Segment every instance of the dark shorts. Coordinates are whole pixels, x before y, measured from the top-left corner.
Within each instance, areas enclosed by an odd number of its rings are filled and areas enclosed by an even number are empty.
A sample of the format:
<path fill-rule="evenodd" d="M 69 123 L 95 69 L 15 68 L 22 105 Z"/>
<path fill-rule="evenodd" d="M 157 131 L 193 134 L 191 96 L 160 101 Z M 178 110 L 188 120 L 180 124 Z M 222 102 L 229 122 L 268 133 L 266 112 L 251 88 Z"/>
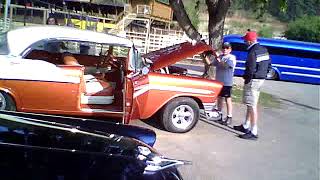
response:
<path fill-rule="evenodd" d="M 223 86 L 223 87 L 219 95 L 219 97 L 231 97 L 231 94 L 232 86 Z"/>

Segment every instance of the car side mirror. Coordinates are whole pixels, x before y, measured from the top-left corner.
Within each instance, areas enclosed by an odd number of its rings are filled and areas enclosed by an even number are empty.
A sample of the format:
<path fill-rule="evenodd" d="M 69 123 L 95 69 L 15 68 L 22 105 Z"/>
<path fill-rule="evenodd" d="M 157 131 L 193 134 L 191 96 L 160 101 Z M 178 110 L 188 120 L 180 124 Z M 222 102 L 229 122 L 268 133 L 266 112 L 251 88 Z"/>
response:
<path fill-rule="evenodd" d="M 142 73 L 143 75 L 147 75 L 150 71 L 148 67 L 144 66 L 142 69 Z"/>

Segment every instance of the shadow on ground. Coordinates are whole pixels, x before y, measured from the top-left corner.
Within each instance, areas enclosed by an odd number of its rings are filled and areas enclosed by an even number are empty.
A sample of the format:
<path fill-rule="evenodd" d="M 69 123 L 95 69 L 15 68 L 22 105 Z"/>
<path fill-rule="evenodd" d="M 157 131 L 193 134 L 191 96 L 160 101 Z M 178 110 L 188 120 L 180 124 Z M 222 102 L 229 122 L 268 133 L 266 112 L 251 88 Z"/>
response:
<path fill-rule="evenodd" d="M 200 121 L 208 125 L 213 126 L 215 127 L 223 130 L 234 134 L 238 136 L 238 135 L 242 134 L 232 128 L 234 127 L 229 125 L 227 126 L 223 125 L 214 120 L 208 120 L 204 113 L 202 112 L 201 111 L 199 121 Z M 166 131 L 161 124 L 159 117 L 160 116 L 154 116 L 146 120 L 142 120 L 141 122 L 158 130 L 162 131 Z"/>

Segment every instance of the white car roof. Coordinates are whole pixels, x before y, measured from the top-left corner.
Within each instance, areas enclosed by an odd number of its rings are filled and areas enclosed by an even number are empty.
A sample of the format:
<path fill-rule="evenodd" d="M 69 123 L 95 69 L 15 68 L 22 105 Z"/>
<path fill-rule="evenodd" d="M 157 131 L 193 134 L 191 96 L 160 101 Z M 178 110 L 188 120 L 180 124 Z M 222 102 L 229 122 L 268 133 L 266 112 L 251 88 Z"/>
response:
<path fill-rule="evenodd" d="M 64 39 L 81 41 L 88 42 L 93 42 L 105 44 L 110 44 L 129 47 L 133 45 L 132 41 L 125 38 L 109 34 L 104 33 L 100 33 L 87 30 L 82 30 L 70 27 L 59 26 L 51 25 L 46 25 L 42 26 L 33 26 L 25 27 L 9 31 L 7 36 L 10 55 L 18 56 L 26 49 L 35 42 L 46 39 Z"/>

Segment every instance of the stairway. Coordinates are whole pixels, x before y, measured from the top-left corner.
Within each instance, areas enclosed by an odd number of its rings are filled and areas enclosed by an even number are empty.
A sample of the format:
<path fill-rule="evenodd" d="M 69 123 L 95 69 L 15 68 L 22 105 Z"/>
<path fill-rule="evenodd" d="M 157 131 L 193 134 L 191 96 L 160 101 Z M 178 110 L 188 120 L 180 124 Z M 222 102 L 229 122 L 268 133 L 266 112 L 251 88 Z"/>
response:
<path fill-rule="evenodd" d="M 117 34 L 126 28 L 137 16 L 137 14 L 135 13 L 129 13 L 124 16 L 123 17 L 121 20 L 116 23 L 115 28 L 109 30 L 109 33 L 116 34 Z"/>

